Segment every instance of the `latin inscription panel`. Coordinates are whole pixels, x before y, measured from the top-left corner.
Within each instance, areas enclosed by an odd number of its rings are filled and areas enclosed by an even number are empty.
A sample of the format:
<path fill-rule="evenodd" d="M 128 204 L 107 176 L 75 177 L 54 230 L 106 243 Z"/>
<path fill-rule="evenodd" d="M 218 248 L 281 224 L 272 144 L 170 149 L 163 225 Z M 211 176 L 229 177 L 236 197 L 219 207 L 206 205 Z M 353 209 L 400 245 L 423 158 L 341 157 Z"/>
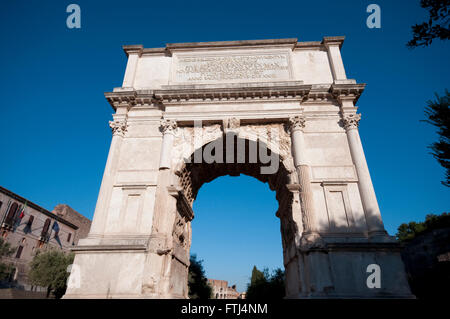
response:
<path fill-rule="evenodd" d="M 256 52 L 248 53 L 189 55 L 178 54 L 176 57 L 175 66 L 173 70 L 172 77 L 173 82 L 184 83 L 207 83 L 230 82 L 253 82 L 270 81 L 287 80 L 291 79 L 291 70 L 289 57 L 289 53 L 285 51 L 278 51 L 269 53 L 258 53 Z"/>

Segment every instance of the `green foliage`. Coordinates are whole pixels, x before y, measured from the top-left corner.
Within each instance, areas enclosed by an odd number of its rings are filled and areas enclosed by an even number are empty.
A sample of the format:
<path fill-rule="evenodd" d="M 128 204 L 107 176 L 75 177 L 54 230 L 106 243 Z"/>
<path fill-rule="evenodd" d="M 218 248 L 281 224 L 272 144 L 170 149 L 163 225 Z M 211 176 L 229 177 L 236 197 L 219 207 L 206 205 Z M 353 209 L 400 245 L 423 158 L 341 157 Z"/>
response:
<path fill-rule="evenodd" d="M 406 242 L 410 241 L 420 234 L 426 232 L 436 229 L 445 228 L 450 227 L 450 214 L 444 213 L 440 215 L 428 214 L 424 222 L 411 222 L 402 224 L 398 227 L 398 231 L 396 235 L 398 240 L 402 242 Z"/>
<path fill-rule="evenodd" d="M 69 275 L 67 271 L 68 266 L 73 263 L 74 255 L 72 254 L 66 254 L 58 250 L 50 250 L 50 251 L 38 253 L 33 259 L 30 264 L 29 278 L 32 284 L 48 288 L 49 292 L 52 291 L 56 298 L 60 298 L 65 293 L 67 280 Z"/>
<path fill-rule="evenodd" d="M 449 188 L 450 184 L 450 105 L 450 93 L 447 89 L 445 92 L 445 96 L 440 97 L 436 94 L 436 101 L 427 101 L 427 106 L 425 110 L 425 114 L 428 119 L 424 121 L 437 127 L 439 138 L 438 142 L 432 143 L 430 146 L 433 155 L 446 170 L 446 179 L 441 183 Z"/>
<path fill-rule="evenodd" d="M 196 254 L 190 256 L 190 262 L 188 278 L 189 296 L 190 299 L 207 299 L 211 298 L 212 294 L 212 287 L 208 284 L 203 265 L 203 260 L 198 260 Z"/>
<path fill-rule="evenodd" d="M 251 284 L 254 284 L 260 281 L 262 281 L 266 280 L 264 273 L 258 270 L 256 266 L 254 266 L 252 272 L 251 280 Z"/>
<path fill-rule="evenodd" d="M 412 26 L 413 35 L 413 39 L 407 43 L 407 47 L 412 48 L 423 46 L 425 47 L 431 44 L 433 39 L 438 38 L 442 40 L 448 40 L 450 36 L 449 22 L 450 0 L 420 0 L 421 7 L 429 11 L 429 20 L 426 22 Z"/>
<path fill-rule="evenodd" d="M 15 249 L 11 247 L 10 243 L 6 242 L 3 238 L 0 238 L 0 258 L 4 257 L 8 257 L 11 256 Z M 14 267 L 8 263 L 0 262 L 0 280 L 3 280 L 8 278 L 13 271 Z"/>
<path fill-rule="evenodd" d="M 270 300 L 282 299 L 285 295 L 284 271 L 280 269 L 275 269 L 271 275 L 266 267 L 263 271 L 258 270 L 254 265 L 252 273 L 251 281 L 247 288 L 247 292 L 246 299 L 253 300 L 267 299 Z"/>

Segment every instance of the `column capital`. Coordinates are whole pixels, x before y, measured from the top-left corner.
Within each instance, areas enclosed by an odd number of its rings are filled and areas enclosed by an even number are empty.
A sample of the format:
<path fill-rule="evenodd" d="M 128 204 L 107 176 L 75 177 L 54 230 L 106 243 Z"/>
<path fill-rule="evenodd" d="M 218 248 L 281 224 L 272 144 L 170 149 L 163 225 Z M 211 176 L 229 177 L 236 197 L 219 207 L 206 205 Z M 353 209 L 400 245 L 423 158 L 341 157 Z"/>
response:
<path fill-rule="evenodd" d="M 119 120 L 109 121 L 109 125 L 112 131 L 113 135 L 124 136 L 127 129 L 128 125 L 125 119 L 121 120 Z"/>
<path fill-rule="evenodd" d="M 107 100 L 115 111 L 119 113 L 124 114 L 128 112 L 130 108 L 136 104 L 136 94 L 137 94 L 135 90 L 131 88 L 114 88 L 113 92 L 105 92 L 104 95 Z"/>
<path fill-rule="evenodd" d="M 174 134 L 177 127 L 177 122 L 174 120 L 166 119 L 162 119 L 160 123 L 160 128 L 162 133 L 165 134 Z"/>
<path fill-rule="evenodd" d="M 361 118 L 361 114 L 344 114 L 343 117 L 343 121 L 344 127 L 347 131 L 353 129 L 357 129 L 359 125 L 359 122 Z"/>
<path fill-rule="evenodd" d="M 301 116 L 297 116 L 291 117 L 289 118 L 288 127 L 288 128 L 291 133 L 298 130 L 304 131 L 303 130 L 305 127 L 306 119 L 304 115 L 299 115 Z"/>

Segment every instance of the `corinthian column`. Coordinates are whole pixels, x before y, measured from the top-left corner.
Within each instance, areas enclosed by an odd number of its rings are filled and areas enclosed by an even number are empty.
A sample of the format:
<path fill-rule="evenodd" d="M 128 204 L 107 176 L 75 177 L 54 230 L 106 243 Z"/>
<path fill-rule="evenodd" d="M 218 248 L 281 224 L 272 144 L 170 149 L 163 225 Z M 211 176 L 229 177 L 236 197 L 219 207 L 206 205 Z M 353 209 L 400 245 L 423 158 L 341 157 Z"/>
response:
<path fill-rule="evenodd" d="M 113 134 L 109 152 L 100 189 L 92 224 L 89 236 L 94 237 L 97 235 L 103 234 L 105 225 L 107 212 L 114 182 L 114 176 L 117 169 L 121 146 L 123 138 L 127 130 L 127 124 L 126 117 L 122 115 L 115 115 L 114 121 L 110 121 L 109 124 Z"/>
<path fill-rule="evenodd" d="M 173 145 L 175 130 L 178 124 L 173 120 L 163 119 L 161 122 L 161 130 L 163 134 L 163 139 L 160 156 L 160 163 L 159 168 L 170 169 L 171 165 L 171 153 Z"/>
<path fill-rule="evenodd" d="M 303 226 L 305 234 L 317 233 L 313 196 L 310 179 L 310 168 L 305 158 L 305 145 L 303 131 L 305 124 L 305 116 L 297 116 L 289 118 L 289 127 L 291 135 L 291 141 L 293 158 L 297 173 L 299 177 L 300 191 L 300 198 L 301 202 Z"/>
<path fill-rule="evenodd" d="M 358 177 L 358 185 L 361 197 L 368 229 L 370 235 L 386 234 L 381 217 L 379 208 L 370 175 L 363 149 L 359 134 L 358 127 L 361 116 L 361 114 L 344 114 L 343 119 L 344 127 L 346 131 L 352 159 L 355 166 Z"/>

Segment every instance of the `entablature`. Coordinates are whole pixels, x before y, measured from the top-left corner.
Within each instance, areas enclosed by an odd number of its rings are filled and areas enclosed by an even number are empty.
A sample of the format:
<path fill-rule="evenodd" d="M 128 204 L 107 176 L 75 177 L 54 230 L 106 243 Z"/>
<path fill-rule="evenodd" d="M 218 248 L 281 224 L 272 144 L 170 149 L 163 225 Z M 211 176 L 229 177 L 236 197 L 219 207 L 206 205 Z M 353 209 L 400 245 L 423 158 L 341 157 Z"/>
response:
<path fill-rule="evenodd" d="M 300 103 L 329 103 L 335 101 L 339 102 L 344 99 L 352 100 L 355 104 L 365 87 L 365 84 L 351 83 L 335 84 L 321 84 L 307 85 L 300 81 L 287 81 L 283 82 L 267 82 L 212 84 L 170 85 L 163 85 L 161 88 L 153 90 L 137 90 L 126 88 L 117 88 L 112 92 L 106 92 L 104 95 L 115 111 L 120 106 L 126 106 L 130 108 L 134 106 L 150 106 L 157 107 L 161 106 L 216 103 L 257 102 L 275 101 L 279 102 L 294 101 Z"/>

